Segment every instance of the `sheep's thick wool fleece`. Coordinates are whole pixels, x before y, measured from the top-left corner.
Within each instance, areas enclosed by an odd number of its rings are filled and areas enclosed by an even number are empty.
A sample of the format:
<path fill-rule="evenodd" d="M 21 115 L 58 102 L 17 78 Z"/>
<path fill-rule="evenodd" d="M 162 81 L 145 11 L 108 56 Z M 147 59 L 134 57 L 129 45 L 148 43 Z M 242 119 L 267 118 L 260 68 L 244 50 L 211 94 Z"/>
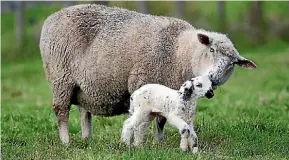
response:
<path fill-rule="evenodd" d="M 43 63 L 47 78 L 52 85 L 52 89 L 60 92 L 59 96 L 54 96 L 54 102 L 66 104 L 65 99 L 60 95 L 66 91 L 73 88 L 73 95 L 71 95 L 70 103 L 82 106 L 93 114 L 103 115 L 107 116 L 121 113 L 123 111 L 127 111 L 129 107 L 129 98 L 130 94 L 141 86 L 148 83 L 158 83 L 176 89 L 187 79 L 192 77 L 191 66 L 189 63 L 190 56 L 178 56 L 176 51 L 179 46 L 177 37 L 184 31 L 191 30 L 195 30 L 190 24 L 179 19 L 174 18 L 146 15 L 124 9 L 107 7 L 99 5 L 78 5 L 62 9 L 48 17 L 43 26 L 40 42 L 40 47 Z"/>

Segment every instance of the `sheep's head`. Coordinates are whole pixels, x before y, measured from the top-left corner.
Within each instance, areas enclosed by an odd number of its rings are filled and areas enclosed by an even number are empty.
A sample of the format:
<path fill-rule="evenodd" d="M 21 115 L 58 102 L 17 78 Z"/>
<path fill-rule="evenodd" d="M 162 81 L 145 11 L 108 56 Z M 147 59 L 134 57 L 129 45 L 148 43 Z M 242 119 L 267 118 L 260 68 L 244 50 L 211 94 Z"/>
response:
<path fill-rule="evenodd" d="M 189 80 L 182 84 L 181 89 L 180 87 L 179 93 L 183 95 L 184 100 L 188 100 L 193 96 L 197 98 L 199 98 L 205 96 L 208 98 L 212 98 L 214 95 L 212 87 L 212 83 L 211 82 L 207 76 L 200 76 L 193 78 L 190 80 Z"/>
<path fill-rule="evenodd" d="M 199 54 L 197 59 L 198 59 L 197 65 L 198 67 L 198 74 L 195 76 L 205 75 L 209 76 L 212 83 L 214 90 L 218 86 L 224 84 L 232 74 L 234 70 L 235 65 L 241 66 L 242 68 L 251 69 L 255 69 L 256 65 L 253 61 L 245 58 L 240 55 L 229 38 L 226 35 L 218 33 L 199 30 L 197 34 L 198 41 L 202 44 L 201 45 L 198 50 Z"/>

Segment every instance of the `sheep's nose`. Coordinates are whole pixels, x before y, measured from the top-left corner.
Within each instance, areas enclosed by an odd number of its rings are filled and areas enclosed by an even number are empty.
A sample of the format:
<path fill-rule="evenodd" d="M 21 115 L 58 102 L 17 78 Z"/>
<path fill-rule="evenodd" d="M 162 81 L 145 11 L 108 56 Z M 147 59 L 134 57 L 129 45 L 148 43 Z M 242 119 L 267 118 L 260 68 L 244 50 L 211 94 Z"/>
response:
<path fill-rule="evenodd" d="M 210 91 L 209 89 L 205 95 L 208 99 L 212 98 L 214 95 L 214 93 L 212 89 L 210 89 Z"/>

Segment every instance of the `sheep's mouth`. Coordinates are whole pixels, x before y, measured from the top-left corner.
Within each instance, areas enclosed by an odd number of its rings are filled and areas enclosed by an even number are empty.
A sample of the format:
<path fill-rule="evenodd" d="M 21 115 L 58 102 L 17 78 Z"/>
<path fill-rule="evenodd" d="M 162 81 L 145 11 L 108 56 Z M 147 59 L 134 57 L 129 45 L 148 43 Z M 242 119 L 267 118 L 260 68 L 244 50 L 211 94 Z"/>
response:
<path fill-rule="evenodd" d="M 211 80 L 212 84 L 212 89 L 215 90 L 219 85 L 219 81 L 217 81 Z"/>

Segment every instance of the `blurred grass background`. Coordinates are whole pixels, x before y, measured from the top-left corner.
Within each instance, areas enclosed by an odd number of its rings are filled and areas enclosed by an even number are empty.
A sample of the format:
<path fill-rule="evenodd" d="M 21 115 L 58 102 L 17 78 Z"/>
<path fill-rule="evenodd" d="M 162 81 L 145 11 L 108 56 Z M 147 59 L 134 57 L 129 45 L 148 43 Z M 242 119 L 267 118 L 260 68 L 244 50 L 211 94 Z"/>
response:
<path fill-rule="evenodd" d="M 216 91 L 215 96 L 212 100 L 201 100 L 197 108 L 196 126 L 200 144 L 201 154 L 198 156 L 178 151 L 179 135 L 175 129 L 166 125 L 166 140 L 161 144 L 155 143 L 154 138 L 155 125 L 151 129 L 144 148 L 137 149 L 124 147 L 119 141 L 120 132 L 123 122 L 127 115 L 105 118 L 97 116 L 93 118 L 94 133 L 93 140 L 86 142 L 81 141 L 81 135 L 78 109 L 72 107 L 70 122 L 71 145 L 67 147 L 60 144 L 57 127 L 54 114 L 51 109 L 51 92 L 43 71 L 38 44 L 42 23 L 49 15 L 63 7 L 63 3 L 57 2 L 46 3 L 38 2 L 36 6 L 25 9 L 25 34 L 22 47 L 18 47 L 15 29 L 15 14 L 12 10 L 1 14 L 1 130 L 1 152 L 4 159 L 190 159 L 194 158 L 209 159 L 288 159 L 289 147 L 289 49 L 288 21 L 289 23 L 289 2 L 262 2 L 262 25 L 251 26 L 255 2 L 225 2 L 226 29 L 220 26 L 220 19 L 217 7 L 219 2 L 202 2 L 190 1 L 184 3 L 184 11 L 182 17 L 196 27 L 226 33 L 243 56 L 253 59 L 258 65 L 258 69 L 250 71 L 238 68 L 230 80 Z M 175 16 L 176 8 L 176 2 L 166 2 L 148 1 L 147 6 L 147 13 L 155 15 Z M 115 1 L 110 1 L 108 6 L 117 6 L 138 11 L 137 2 Z M 255 26 L 263 28 L 252 30 Z M 88 2 L 76 2 L 80 3 L 90 3 Z"/>
<path fill-rule="evenodd" d="M 251 11 L 255 2 L 239 2 L 229 1 L 224 3 L 225 26 L 226 30 L 222 31 L 217 6 L 218 1 L 206 2 L 187 1 L 183 3 L 184 9 L 182 19 L 186 20 L 191 23 L 193 27 L 222 32 L 229 35 L 240 52 L 253 50 L 258 48 L 274 46 L 274 50 L 279 48 L 281 49 L 288 46 L 289 38 L 289 17 L 289 3 L 285 1 L 281 2 L 270 2 L 268 1 L 262 2 L 262 26 L 258 30 L 262 31 L 259 36 L 252 34 L 250 21 L 250 17 L 254 17 L 254 12 Z M 49 5 L 38 2 L 37 7 L 30 8 L 25 10 L 25 35 L 23 43 L 23 47 L 19 48 L 16 44 L 15 27 L 14 12 L 1 13 L 1 21 L 2 25 L 1 30 L 1 40 L 6 43 L 2 43 L 2 60 L 17 59 L 21 59 L 24 57 L 39 56 L 38 42 L 43 21 L 51 14 L 63 7 L 63 3 L 52 3 Z M 176 2 L 172 1 L 163 2 L 161 1 L 147 1 L 147 13 L 154 15 L 174 16 Z M 116 6 L 138 11 L 137 5 L 135 1 L 110 1 L 109 6 Z M 81 3 L 89 3 L 87 2 L 75 2 L 72 4 Z"/>

